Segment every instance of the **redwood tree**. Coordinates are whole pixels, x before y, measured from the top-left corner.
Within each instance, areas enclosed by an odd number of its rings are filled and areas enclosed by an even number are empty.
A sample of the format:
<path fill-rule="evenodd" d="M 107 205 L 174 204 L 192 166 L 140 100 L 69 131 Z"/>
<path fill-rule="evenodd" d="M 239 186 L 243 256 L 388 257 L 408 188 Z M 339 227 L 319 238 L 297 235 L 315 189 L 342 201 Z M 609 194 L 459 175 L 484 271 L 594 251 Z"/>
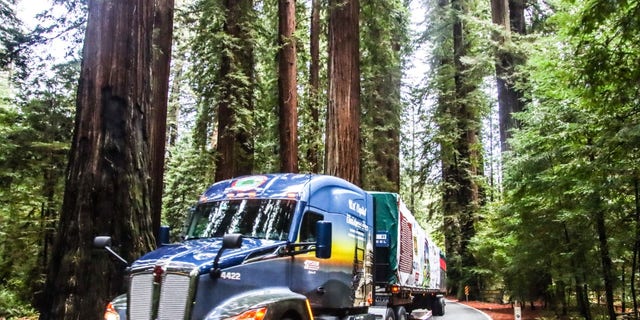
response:
<path fill-rule="evenodd" d="M 321 31 L 320 24 L 320 8 L 321 10 L 320 0 L 312 0 L 311 18 L 310 25 L 310 54 L 309 77 L 309 105 L 311 118 L 308 124 L 312 132 L 320 132 L 319 110 L 320 106 L 320 35 Z M 310 164 L 311 171 L 315 173 L 320 173 L 319 148 L 317 143 L 312 143 L 307 150 L 307 160 Z"/>
<path fill-rule="evenodd" d="M 475 100 L 482 75 L 477 68 L 473 70 L 463 59 L 473 54 L 474 37 L 468 24 L 463 23 L 469 9 L 470 2 L 466 0 L 439 1 L 439 13 L 451 9 L 454 13 L 438 24 L 448 33 L 438 45 L 437 88 L 439 94 L 436 114 L 442 171 L 442 206 L 444 221 L 445 250 L 447 254 L 447 287 L 454 295 L 463 296 L 462 288 L 466 285 L 471 285 L 471 296 L 476 297 L 481 283 L 471 271 L 476 263 L 468 245 L 475 234 L 475 225 L 482 200 L 482 194 L 478 180 L 482 175 L 482 160 L 480 152 L 479 132 L 481 123 L 479 101 Z"/>
<path fill-rule="evenodd" d="M 166 137 L 167 125 L 167 108 L 168 102 L 170 63 L 172 44 L 173 14 L 174 6 L 174 0 L 154 0 L 153 36 L 152 67 L 152 87 L 149 124 L 150 146 L 150 167 L 151 209 L 154 234 L 157 238 L 161 220 L 161 215 Z"/>
<path fill-rule="evenodd" d="M 253 99 L 254 79 L 254 67 L 253 46 L 250 25 L 250 21 L 253 17 L 253 0 L 224 0 L 223 4 L 226 15 L 223 30 L 226 37 L 223 44 L 224 48 L 218 72 L 217 103 L 218 113 L 218 126 L 217 149 L 215 181 L 219 181 L 240 175 L 251 173 L 253 169 L 254 151 L 251 129 L 253 125 L 253 115 L 254 103 Z"/>
<path fill-rule="evenodd" d="M 325 170 L 327 174 L 338 176 L 358 185 L 361 185 L 360 150 L 360 79 L 359 56 L 359 0 L 329 0 L 329 98 L 327 112 L 325 159 L 326 166 Z"/>
<path fill-rule="evenodd" d="M 525 33 L 524 5 L 524 0 L 491 0 L 492 22 L 498 26 L 498 30 L 494 33 L 494 38 L 498 44 L 495 61 L 496 77 L 500 123 L 499 127 L 500 131 L 501 150 L 504 152 L 509 149 L 508 140 L 511 136 L 511 131 L 519 126 L 517 121 L 513 116 L 514 113 L 521 112 L 524 108 L 523 92 L 516 87 L 516 68 L 523 63 L 524 59 L 512 51 L 511 36 L 512 31 L 521 35 Z"/>
<path fill-rule="evenodd" d="M 152 83 L 166 86 L 167 79 L 152 82 L 152 39 L 154 8 L 154 0 L 114 0 L 110 1 L 89 1 L 89 13 L 83 53 L 83 62 L 78 90 L 76 118 L 61 216 L 46 283 L 45 299 L 41 308 L 41 319 L 100 319 L 107 301 L 122 290 L 122 268 L 105 253 L 91 248 L 95 235 L 108 234 L 113 236 L 115 249 L 129 262 L 154 246 L 151 213 L 150 161 L 151 139 L 149 129 L 157 127 L 147 122 L 157 117 L 152 117 Z M 165 55 L 156 64 L 164 64 L 169 57 Z"/>
<path fill-rule="evenodd" d="M 280 166 L 281 172 L 298 172 L 298 156 L 297 151 L 298 147 L 297 128 L 298 117 L 297 112 L 297 82 L 296 75 L 297 71 L 296 50 L 296 45 L 294 35 L 296 24 L 295 13 L 295 0 L 278 0 L 279 28 L 279 42 L 280 46 L 279 57 L 279 74 L 278 78 L 279 98 L 279 124 L 280 146 Z"/>

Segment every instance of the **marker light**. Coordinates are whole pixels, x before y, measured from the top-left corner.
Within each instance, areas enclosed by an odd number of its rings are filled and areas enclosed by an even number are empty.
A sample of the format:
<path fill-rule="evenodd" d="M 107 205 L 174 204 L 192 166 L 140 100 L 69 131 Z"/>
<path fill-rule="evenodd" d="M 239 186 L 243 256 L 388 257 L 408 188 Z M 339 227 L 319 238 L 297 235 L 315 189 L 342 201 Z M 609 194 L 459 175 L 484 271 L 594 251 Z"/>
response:
<path fill-rule="evenodd" d="M 110 302 L 107 306 L 104 315 L 104 320 L 120 320 L 120 316 L 119 315 L 113 306 L 114 305 Z"/>
<path fill-rule="evenodd" d="M 227 318 L 226 320 L 261 320 L 265 317 L 267 310 L 267 306 L 262 308 L 249 310 L 235 316 Z"/>
<path fill-rule="evenodd" d="M 394 286 L 391 286 L 391 292 L 394 294 L 396 294 L 400 292 L 400 287 L 396 285 L 392 285 Z"/>

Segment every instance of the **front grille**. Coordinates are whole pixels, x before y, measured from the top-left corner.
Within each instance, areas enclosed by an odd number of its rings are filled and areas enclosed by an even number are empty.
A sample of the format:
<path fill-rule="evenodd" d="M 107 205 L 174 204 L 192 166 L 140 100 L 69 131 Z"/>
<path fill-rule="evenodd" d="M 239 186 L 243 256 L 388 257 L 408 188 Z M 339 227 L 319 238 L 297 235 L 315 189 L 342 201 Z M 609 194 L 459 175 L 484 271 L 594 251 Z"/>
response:
<path fill-rule="evenodd" d="M 187 275 L 171 274 L 167 274 L 164 278 L 161 288 L 160 303 L 159 302 L 158 319 L 161 320 L 165 320 L 184 319 L 187 308 L 189 293 L 189 287 L 190 279 Z"/>
<path fill-rule="evenodd" d="M 150 320 L 152 315 L 153 295 L 153 275 L 149 273 L 147 274 L 140 274 L 132 276 L 131 280 L 129 298 L 129 304 L 128 308 L 129 312 L 129 318 L 132 320 Z"/>
<path fill-rule="evenodd" d="M 172 273 L 168 271 L 163 275 L 160 286 L 154 284 L 154 277 L 152 273 L 146 273 L 132 274 L 129 295 L 129 320 L 174 320 L 187 318 L 188 308 L 191 297 L 190 291 L 191 278 L 189 275 L 181 273 Z M 152 318 L 154 313 L 158 316 L 154 319 Z M 158 303 L 154 307 L 154 299 Z"/>

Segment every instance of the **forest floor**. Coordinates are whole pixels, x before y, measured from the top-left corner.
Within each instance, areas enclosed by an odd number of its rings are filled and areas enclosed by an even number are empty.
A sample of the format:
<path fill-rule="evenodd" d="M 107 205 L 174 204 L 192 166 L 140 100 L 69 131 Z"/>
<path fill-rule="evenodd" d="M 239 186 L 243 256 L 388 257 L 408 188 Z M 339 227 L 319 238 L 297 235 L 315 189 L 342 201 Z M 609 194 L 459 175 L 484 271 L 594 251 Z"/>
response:
<path fill-rule="evenodd" d="M 487 314 L 494 320 L 514 320 L 514 310 L 512 304 L 503 304 L 487 302 L 458 300 L 450 297 L 447 300 L 455 301 L 479 310 Z M 543 312 L 542 308 L 538 307 L 534 310 L 529 307 L 521 308 L 522 320 L 530 320 L 543 319 Z"/>

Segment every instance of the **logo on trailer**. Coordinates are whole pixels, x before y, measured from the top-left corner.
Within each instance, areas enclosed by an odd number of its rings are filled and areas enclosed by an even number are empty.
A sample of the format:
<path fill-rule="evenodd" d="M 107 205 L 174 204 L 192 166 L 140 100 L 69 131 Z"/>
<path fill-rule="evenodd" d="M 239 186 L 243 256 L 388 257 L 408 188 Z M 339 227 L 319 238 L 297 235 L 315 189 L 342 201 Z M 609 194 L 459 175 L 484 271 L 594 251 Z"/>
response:
<path fill-rule="evenodd" d="M 349 209 L 357 213 L 362 216 L 366 216 L 366 208 L 359 203 L 351 199 L 348 200 L 348 205 Z"/>

